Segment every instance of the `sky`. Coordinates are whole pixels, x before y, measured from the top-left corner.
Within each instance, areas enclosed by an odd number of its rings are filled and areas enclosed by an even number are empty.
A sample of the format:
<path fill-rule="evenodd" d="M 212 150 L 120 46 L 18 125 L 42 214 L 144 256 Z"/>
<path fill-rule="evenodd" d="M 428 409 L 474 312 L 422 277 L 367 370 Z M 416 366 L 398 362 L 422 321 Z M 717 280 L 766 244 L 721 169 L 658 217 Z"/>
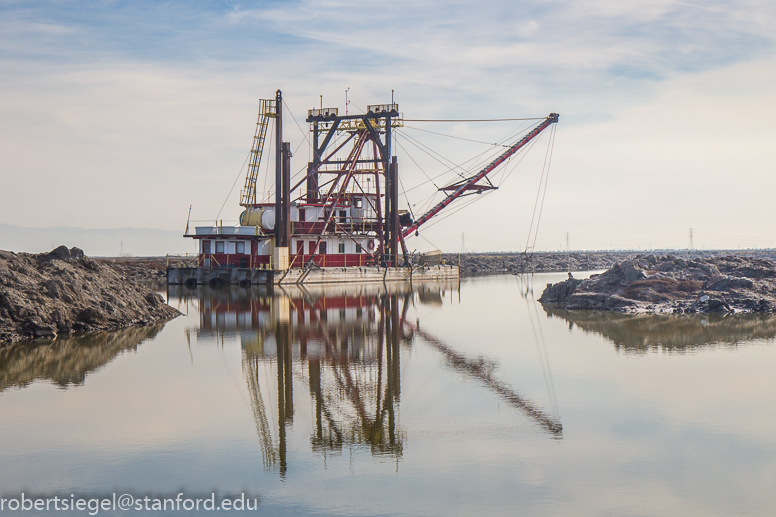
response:
<path fill-rule="evenodd" d="M 528 234 L 549 145 L 548 131 L 495 191 L 425 228 L 407 244 L 413 250 L 523 251 L 528 246 L 536 250 L 688 248 L 699 248 L 776 247 L 776 126 L 776 3 L 765 1 L 513 1 L 294 1 L 272 2 L 192 1 L 0 1 L 0 223 L 22 227 L 141 228 L 184 231 L 191 206 L 191 224 L 234 223 L 240 214 L 238 198 L 260 101 L 281 88 L 287 108 L 285 135 L 293 148 L 292 171 L 304 169 L 310 151 L 304 136 L 306 110 L 322 104 L 344 110 L 346 89 L 351 113 L 394 97 L 406 119 L 475 119 L 540 117 L 559 112 L 537 240 Z M 401 202 L 420 212 L 435 189 L 421 183 L 446 169 L 445 163 L 460 164 L 489 148 L 483 144 L 425 133 L 421 129 L 483 142 L 498 141 L 517 129 L 515 123 L 418 123 L 399 131 L 397 152 L 405 194 Z M 412 146 L 413 137 L 444 157 L 440 162 Z"/>

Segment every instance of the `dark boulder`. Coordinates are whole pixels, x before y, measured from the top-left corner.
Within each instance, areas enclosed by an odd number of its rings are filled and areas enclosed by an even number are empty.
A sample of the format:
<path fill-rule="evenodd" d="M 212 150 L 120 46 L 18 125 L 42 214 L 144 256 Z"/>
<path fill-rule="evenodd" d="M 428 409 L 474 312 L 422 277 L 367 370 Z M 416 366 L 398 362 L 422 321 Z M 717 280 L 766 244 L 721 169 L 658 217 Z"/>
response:
<path fill-rule="evenodd" d="M 569 297 L 573 294 L 577 287 L 582 281 L 574 278 L 570 278 L 564 281 L 554 284 L 548 284 L 547 287 L 542 294 L 539 301 L 543 303 L 552 303 L 561 304 L 566 303 Z"/>
<path fill-rule="evenodd" d="M 71 257 L 71 252 L 66 246 L 62 245 L 56 248 L 48 253 L 44 255 L 44 258 L 51 260 L 52 259 L 69 260 Z"/>

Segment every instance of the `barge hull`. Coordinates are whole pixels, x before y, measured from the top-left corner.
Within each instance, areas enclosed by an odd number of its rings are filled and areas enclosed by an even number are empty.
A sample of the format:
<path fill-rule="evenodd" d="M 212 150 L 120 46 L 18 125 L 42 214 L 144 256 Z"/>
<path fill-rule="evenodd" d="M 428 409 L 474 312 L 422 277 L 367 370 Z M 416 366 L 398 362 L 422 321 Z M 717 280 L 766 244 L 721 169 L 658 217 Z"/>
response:
<path fill-rule="evenodd" d="M 167 285 L 271 285 L 363 283 L 404 282 L 450 280 L 459 280 L 459 266 L 443 265 L 422 267 L 381 268 L 375 267 L 333 267 L 309 269 L 298 268 L 276 271 L 267 269 L 241 268 L 167 267 Z"/>

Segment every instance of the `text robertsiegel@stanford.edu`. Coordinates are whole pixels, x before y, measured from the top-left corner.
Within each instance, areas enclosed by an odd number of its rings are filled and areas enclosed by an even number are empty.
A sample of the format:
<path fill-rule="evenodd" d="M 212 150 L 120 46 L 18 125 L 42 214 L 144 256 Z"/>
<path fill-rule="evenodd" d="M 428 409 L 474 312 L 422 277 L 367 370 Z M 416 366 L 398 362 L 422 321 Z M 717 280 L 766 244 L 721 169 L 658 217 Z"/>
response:
<path fill-rule="evenodd" d="M 87 497 L 70 494 L 69 496 L 57 495 L 50 496 L 38 495 L 33 496 L 22 493 L 18 496 L 0 496 L 0 511 L 40 512 L 44 511 L 53 512 L 58 511 L 85 512 L 92 516 L 101 512 L 130 511 L 252 511 L 258 510 L 258 498 L 244 494 L 218 498 L 214 492 L 204 497 L 187 496 L 182 492 L 172 496 L 134 496 L 128 493 L 120 494 L 113 493 L 102 497 Z"/>

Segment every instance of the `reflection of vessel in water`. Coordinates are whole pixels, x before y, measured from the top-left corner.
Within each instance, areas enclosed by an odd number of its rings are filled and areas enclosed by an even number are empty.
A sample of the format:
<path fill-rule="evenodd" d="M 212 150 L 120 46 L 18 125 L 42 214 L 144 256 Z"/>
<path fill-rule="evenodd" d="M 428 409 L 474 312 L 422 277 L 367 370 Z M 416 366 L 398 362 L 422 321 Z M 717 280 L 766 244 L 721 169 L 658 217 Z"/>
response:
<path fill-rule="evenodd" d="M 735 345 L 759 339 L 773 339 L 776 335 L 776 316 L 759 314 L 725 315 L 714 314 L 702 315 L 667 315 L 614 313 L 607 311 L 570 311 L 544 306 L 544 309 L 550 317 L 558 317 L 568 321 L 570 328 L 575 325 L 584 331 L 598 333 L 612 341 L 618 349 L 633 352 L 644 352 L 657 349 L 680 351 L 714 345 Z"/>
<path fill-rule="evenodd" d="M 239 337 L 243 352 L 243 367 L 249 390 L 265 468 L 278 469 L 283 476 L 287 467 L 286 434 L 294 419 L 294 398 L 309 392 L 313 414 L 310 442 L 312 450 L 320 455 L 339 454 L 344 448 L 365 447 L 373 454 L 401 458 L 406 434 L 399 424 L 397 411 L 401 393 L 400 364 L 400 347 L 412 347 L 415 337 L 444 355 L 448 366 L 477 380 L 557 437 L 561 436 L 561 424 L 494 376 L 495 361 L 468 358 L 407 321 L 406 311 L 418 297 L 418 291 L 408 284 L 393 283 L 380 286 L 329 286 L 325 290 L 296 287 L 274 291 L 232 288 L 199 290 L 200 325 L 197 340 L 220 342 L 227 336 Z M 446 292 L 457 289 L 457 283 L 423 283 L 424 297 L 441 304 Z M 193 293 L 185 288 L 172 290 L 171 295 Z M 277 425 L 273 416 L 276 397 Z M 299 385 L 307 387 L 300 393 Z"/>
<path fill-rule="evenodd" d="M 248 385 L 265 468 L 277 468 L 283 476 L 287 467 L 286 430 L 294 421 L 294 384 L 305 383 L 315 411 L 311 441 L 312 450 L 323 455 L 341 453 L 344 447 L 367 447 L 373 454 L 402 457 L 404 434 L 397 424 L 396 412 L 400 391 L 399 366 L 399 345 L 409 343 L 399 324 L 412 292 L 409 284 L 392 284 L 389 290 L 382 286 L 351 286 L 339 291 L 337 286 L 327 288 L 326 292 L 302 288 L 276 289 L 273 297 L 266 291 L 249 289 L 199 290 L 200 326 L 197 338 L 221 340 L 227 334 L 239 335 L 243 351 L 243 367 Z M 277 428 L 270 420 L 267 401 L 274 398 L 273 391 L 277 398 Z M 275 384 L 275 391 L 268 384 Z"/>
<path fill-rule="evenodd" d="M 55 340 L 18 343 L 0 347 L 0 392 L 12 387 L 24 387 L 36 381 L 43 380 L 49 381 L 63 388 L 72 385 L 82 385 L 89 373 L 102 367 L 110 362 L 119 354 L 128 350 L 136 350 L 141 343 L 156 336 L 164 326 L 163 322 L 143 327 L 136 327 L 114 331 L 93 333 L 77 336 L 60 337 Z"/>

